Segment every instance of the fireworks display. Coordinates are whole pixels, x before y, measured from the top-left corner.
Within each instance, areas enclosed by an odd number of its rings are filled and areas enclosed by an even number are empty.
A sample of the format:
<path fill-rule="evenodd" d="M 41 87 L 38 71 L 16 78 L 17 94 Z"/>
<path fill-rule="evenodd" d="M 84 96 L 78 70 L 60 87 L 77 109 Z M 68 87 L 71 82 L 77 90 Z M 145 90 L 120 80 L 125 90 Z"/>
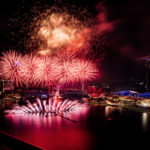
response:
<path fill-rule="evenodd" d="M 46 106 L 46 101 L 43 101 L 43 104 L 42 101 L 38 98 L 36 99 L 37 103 L 35 103 L 31 104 L 29 100 L 26 100 L 27 104 L 27 106 L 24 105 L 20 106 L 17 104 L 15 104 L 13 105 L 11 110 L 5 110 L 4 113 L 22 114 L 29 113 L 38 113 L 42 112 L 49 113 L 61 114 L 64 112 L 69 112 L 74 110 L 78 110 L 87 109 L 90 107 L 86 104 L 82 104 L 78 102 L 80 101 L 76 100 L 72 101 L 68 99 L 64 100 L 65 101 L 59 100 L 57 99 L 56 94 L 53 98 L 48 100 L 48 104 Z"/>
<path fill-rule="evenodd" d="M 75 82 L 75 71 L 74 73 L 75 69 L 74 71 L 75 68 L 74 67 L 73 60 L 76 60 L 75 54 L 74 53 L 64 52 L 60 54 L 58 54 L 55 58 L 56 66 L 59 66 L 57 70 L 58 70 L 58 80 L 59 84 L 70 83 Z"/>
<path fill-rule="evenodd" d="M 38 66 L 39 66 L 40 70 L 39 76 L 40 74 L 39 83 L 41 83 L 43 86 L 44 84 L 49 85 L 54 82 L 57 81 L 57 77 L 59 65 L 57 68 L 56 63 L 56 61 L 50 56 L 46 56 L 48 57 L 41 57 L 41 61 Z"/>
<path fill-rule="evenodd" d="M 30 53 L 32 54 L 27 54 L 23 56 L 19 54 L 14 51 L 8 51 L 10 52 L 3 53 L 3 55 L 1 58 L 1 66 L 2 78 L 5 79 L 9 79 L 16 83 L 16 87 L 20 82 L 20 86 L 23 83 L 29 86 L 33 86 L 44 85 L 44 84 L 49 85 L 52 83 L 67 84 L 71 82 L 72 83 L 82 81 L 87 81 L 96 78 L 99 73 L 99 71 L 96 65 L 90 61 L 85 59 L 77 58 L 75 54 L 73 53 L 68 53 L 70 52 L 64 53 L 64 52 L 54 57 L 49 56 L 40 56 L 36 54 Z"/>
<path fill-rule="evenodd" d="M 76 7 L 75 5 L 71 6 L 60 2 L 56 2 L 53 6 L 50 6 L 42 4 L 39 6 L 38 2 L 31 7 L 31 11 L 19 16 L 20 12 L 16 13 L 14 18 L 10 19 L 15 29 L 18 31 L 15 35 L 12 31 L 10 38 L 13 40 L 19 41 L 18 44 L 19 50 L 21 49 L 24 51 L 35 51 L 42 55 L 47 55 L 49 54 L 54 55 L 60 52 L 65 51 L 69 51 L 79 53 L 82 57 L 90 53 L 89 57 L 98 59 L 100 56 L 104 55 L 104 51 L 103 47 L 105 43 L 105 38 L 101 35 L 101 30 L 95 22 L 97 22 L 87 10 L 87 8 L 82 6 Z M 20 8 L 19 9 L 21 12 Z"/>
<path fill-rule="evenodd" d="M 40 75 L 41 71 L 41 69 L 39 65 L 40 63 L 41 65 L 41 58 L 39 57 L 35 54 L 32 53 L 30 54 L 27 55 L 27 53 L 22 59 L 20 63 L 22 64 L 20 64 L 22 67 L 22 71 L 21 69 L 22 75 L 21 77 L 23 78 L 25 84 L 28 85 L 32 85 L 30 84 L 36 85 L 38 84 L 38 80 L 39 80 L 41 76 L 40 77 L 41 73 Z"/>
<path fill-rule="evenodd" d="M 2 54 L 4 55 L 1 58 L 1 70 L 3 79 L 9 79 L 16 83 L 16 86 L 24 84 L 28 86 L 50 85 L 55 82 L 55 83 L 63 85 L 78 82 L 85 82 L 91 80 L 99 76 L 99 71 L 96 63 L 92 61 L 91 57 L 96 58 L 93 56 L 100 57 L 96 51 L 99 43 L 104 43 L 105 39 L 101 38 L 101 29 L 94 24 L 94 20 L 91 15 L 86 8 L 82 7 L 71 6 L 57 2 L 51 7 L 42 4 L 42 7 L 38 1 L 32 8 L 29 13 L 23 13 L 22 17 L 16 15 L 20 14 L 18 12 L 15 16 L 11 21 L 14 22 L 15 27 L 19 33 L 15 34 L 13 33 L 10 34 L 17 37 L 21 42 L 17 43 L 24 46 L 25 50 L 21 52 L 25 54 L 23 55 L 18 53 L 14 51 L 10 51 Z M 92 48 L 94 45 L 94 54 Z M 38 7 L 38 2 L 40 5 Z"/>
<path fill-rule="evenodd" d="M 101 51 L 103 47 L 99 48 L 99 45 L 103 45 L 105 43 L 105 39 L 101 37 L 101 30 L 96 26 L 94 24 L 93 18 L 89 15 L 86 9 L 81 7 L 75 8 L 74 4 L 73 6 L 69 7 L 61 3 L 57 3 L 51 7 L 44 5 L 40 7 L 36 5 L 32 8 L 30 13 L 25 14 L 21 17 L 16 15 L 11 21 L 14 22 L 14 25 L 17 31 L 17 34 L 12 33 L 10 34 L 18 38 L 19 51 L 22 51 L 22 54 L 15 51 L 10 50 L 2 55 L 0 58 L 0 70 L 2 73 L 2 79 L 8 79 L 12 81 L 16 86 L 20 86 L 25 85 L 31 87 L 44 86 L 44 85 L 48 86 L 49 92 L 49 99 L 42 101 L 38 98 L 36 99 L 36 103 L 31 104 L 27 99 L 27 106 L 23 105 L 24 106 L 14 105 L 12 110 L 6 110 L 5 113 L 38 113 L 43 112 L 48 114 L 48 112 L 53 113 L 56 115 L 60 114 L 64 112 L 69 111 L 88 108 L 87 104 L 83 104 L 76 100 L 72 101 L 68 99 L 62 100 L 58 95 L 59 92 L 57 91 L 52 99 L 50 97 L 50 87 L 52 84 L 67 85 L 71 83 L 82 82 L 82 91 L 83 89 L 83 83 L 90 80 L 94 79 L 99 76 L 99 70 L 97 66 L 96 60 L 102 55 Z M 95 61 L 91 60 L 96 57 Z"/>
<path fill-rule="evenodd" d="M 8 79 L 12 81 L 12 83 L 16 83 L 16 85 L 17 87 L 20 82 L 21 86 L 23 81 L 21 75 L 22 77 L 22 68 L 20 64 L 20 63 L 22 59 L 22 55 L 17 53 L 18 52 L 12 51 L 8 51 L 10 52 L 3 53 L 3 57 L 1 57 L 1 62 L 0 69 L 2 73 L 2 78 L 4 79 Z"/>
<path fill-rule="evenodd" d="M 74 69 L 74 73 L 77 81 L 82 81 L 82 82 L 91 80 L 97 77 L 98 77 L 99 73 L 98 69 L 96 65 L 97 64 L 92 63 L 92 61 L 84 59 L 77 59 L 75 60 L 74 61 L 74 67 L 75 65 Z"/>

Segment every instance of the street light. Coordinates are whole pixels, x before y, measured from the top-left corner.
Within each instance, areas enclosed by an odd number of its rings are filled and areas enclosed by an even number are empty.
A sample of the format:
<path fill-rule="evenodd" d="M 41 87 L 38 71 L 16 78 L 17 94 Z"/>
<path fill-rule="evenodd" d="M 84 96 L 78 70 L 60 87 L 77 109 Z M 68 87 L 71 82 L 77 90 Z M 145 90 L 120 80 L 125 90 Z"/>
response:
<path fill-rule="evenodd" d="M 84 90 L 84 81 L 82 79 L 82 90 Z M 84 70 L 82 70 L 83 76 L 84 74 Z"/>

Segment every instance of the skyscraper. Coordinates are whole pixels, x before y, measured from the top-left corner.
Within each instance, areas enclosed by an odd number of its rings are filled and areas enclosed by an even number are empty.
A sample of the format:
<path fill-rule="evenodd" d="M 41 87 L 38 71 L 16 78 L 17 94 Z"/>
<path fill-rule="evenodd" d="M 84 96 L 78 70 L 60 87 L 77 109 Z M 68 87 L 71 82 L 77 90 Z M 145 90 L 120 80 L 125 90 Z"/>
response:
<path fill-rule="evenodd" d="M 146 84 L 145 83 L 146 88 L 146 92 L 150 92 L 150 55 L 146 56 L 142 57 L 136 59 L 138 60 L 145 60 L 146 61 L 145 64 L 146 78 L 145 80 Z"/>

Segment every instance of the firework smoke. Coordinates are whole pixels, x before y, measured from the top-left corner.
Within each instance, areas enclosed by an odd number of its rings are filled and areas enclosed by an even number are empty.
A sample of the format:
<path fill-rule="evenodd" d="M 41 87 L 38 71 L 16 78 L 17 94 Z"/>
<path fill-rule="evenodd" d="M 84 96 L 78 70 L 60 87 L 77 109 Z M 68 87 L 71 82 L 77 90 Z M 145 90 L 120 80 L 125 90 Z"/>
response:
<path fill-rule="evenodd" d="M 56 2 L 51 8 L 47 5 L 43 5 L 43 7 L 35 5 L 31 10 L 31 12 L 25 13 L 22 17 L 18 16 L 15 20 L 15 18 L 10 20 L 15 23 L 14 28 L 19 28 L 19 32 L 15 34 L 11 31 L 11 36 L 15 36 L 20 41 L 18 44 L 21 49 L 22 47 L 28 51 L 35 51 L 42 55 L 50 55 L 48 54 L 54 55 L 60 52 L 64 51 L 75 52 L 83 56 L 89 54 L 92 59 L 96 57 L 97 60 L 104 52 L 103 46 L 105 42 L 105 38 L 102 36 L 100 27 L 95 23 L 98 19 L 95 20 L 92 16 L 87 10 L 87 9 L 82 6 L 78 7 L 78 8 L 74 6 L 70 6 L 66 4 L 62 4 L 61 2 Z M 17 25 L 21 24 L 21 28 Z"/>

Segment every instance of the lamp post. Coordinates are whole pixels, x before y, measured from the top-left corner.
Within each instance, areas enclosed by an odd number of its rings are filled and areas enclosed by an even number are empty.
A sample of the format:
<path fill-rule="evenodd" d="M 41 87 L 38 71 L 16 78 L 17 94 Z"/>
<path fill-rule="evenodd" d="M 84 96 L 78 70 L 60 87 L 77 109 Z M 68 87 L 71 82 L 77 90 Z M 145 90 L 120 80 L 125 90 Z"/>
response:
<path fill-rule="evenodd" d="M 82 78 L 82 92 L 84 89 L 84 82 Z M 84 70 L 82 70 L 82 74 L 84 75 Z"/>
<path fill-rule="evenodd" d="M 83 77 L 81 82 L 82 86 L 82 98 L 80 99 L 83 99 L 83 94 L 84 86 L 84 82 Z M 82 70 L 82 78 L 84 75 L 84 70 Z"/>

